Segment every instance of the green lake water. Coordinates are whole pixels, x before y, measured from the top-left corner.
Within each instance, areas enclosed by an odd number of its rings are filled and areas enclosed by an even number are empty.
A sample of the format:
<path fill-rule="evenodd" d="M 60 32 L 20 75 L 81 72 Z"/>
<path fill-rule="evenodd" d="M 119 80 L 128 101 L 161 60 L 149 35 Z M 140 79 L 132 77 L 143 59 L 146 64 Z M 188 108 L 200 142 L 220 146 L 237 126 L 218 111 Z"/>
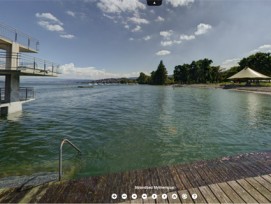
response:
<path fill-rule="evenodd" d="M 38 80 L 30 82 L 24 80 L 22 85 L 35 87 L 36 93 L 36 100 L 24 105 L 22 113 L 0 119 L 0 177 L 57 171 L 59 145 L 62 138 L 68 138 L 81 149 L 83 153 L 81 157 L 76 155 L 75 150 L 64 144 L 64 172 L 65 176 L 80 177 L 152 167 L 210 159 L 250 152 L 265 150 L 271 150 L 271 96 L 251 93 L 244 93 L 218 89 L 174 88 L 161 86 L 128 85 L 100 86 L 90 89 L 79 89 L 77 84 L 70 81 L 52 80 L 44 82 Z"/>

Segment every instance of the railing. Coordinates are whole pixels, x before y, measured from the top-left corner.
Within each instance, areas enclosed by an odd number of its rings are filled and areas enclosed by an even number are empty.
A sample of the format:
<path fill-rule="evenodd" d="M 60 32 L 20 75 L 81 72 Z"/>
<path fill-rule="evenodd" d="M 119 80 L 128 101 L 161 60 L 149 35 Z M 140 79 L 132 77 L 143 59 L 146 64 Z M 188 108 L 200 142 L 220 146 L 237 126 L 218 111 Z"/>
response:
<path fill-rule="evenodd" d="M 30 69 L 30 72 L 34 74 L 45 75 L 53 75 L 57 74 L 59 66 L 59 65 L 56 64 L 52 62 L 38 58 L 22 53 L 14 53 L 10 56 L 5 52 L 0 52 L 0 69 L 12 68 L 10 69 L 13 70 L 18 70 L 25 71 Z M 15 65 L 11 67 L 7 64 L 7 60 L 11 61 L 15 61 Z"/>
<path fill-rule="evenodd" d="M 34 88 L 32 87 L 20 87 L 20 91 L 19 92 L 20 96 L 18 97 L 20 97 L 20 101 L 26 101 L 32 99 L 36 98 L 35 97 L 35 95 Z"/>
<path fill-rule="evenodd" d="M 9 26 L 5 25 L 1 23 L 0 24 L 0 36 L 4 38 L 13 42 L 16 42 L 28 48 L 29 49 L 34 49 L 32 50 L 38 51 L 39 49 L 39 41 L 36 39 L 28 35 L 21 32 L 16 29 Z"/>
<path fill-rule="evenodd" d="M 0 105 L 2 101 L 5 101 L 5 89 L 4 88 L 0 88 Z"/>
<path fill-rule="evenodd" d="M 36 98 L 35 97 L 35 92 L 33 87 L 20 87 L 19 92 L 19 100 L 22 101 L 26 101 L 32 99 Z M 5 94 L 5 88 L 0 88 L 0 104 L 3 103 L 7 102 L 7 100 Z"/>
<path fill-rule="evenodd" d="M 65 143 L 67 143 L 71 145 L 74 149 L 78 151 L 78 153 L 81 153 L 80 149 L 77 147 L 71 142 L 67 139 L 63 139 L 60 145 L 59 154 L 59 181 L 61 180 L 62 176 L 62 148 Z"/>

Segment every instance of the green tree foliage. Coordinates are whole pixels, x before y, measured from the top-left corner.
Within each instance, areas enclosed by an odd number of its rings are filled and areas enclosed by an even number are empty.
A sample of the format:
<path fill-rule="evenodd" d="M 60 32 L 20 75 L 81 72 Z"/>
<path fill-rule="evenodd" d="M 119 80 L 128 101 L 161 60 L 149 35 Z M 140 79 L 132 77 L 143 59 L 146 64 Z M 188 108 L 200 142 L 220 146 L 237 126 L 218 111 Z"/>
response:
<path fill-rule="evenodd" d="M 150 82 L 150 76 L 145 75 L 143 72 L 141 72 L 139 77 L 137 78 L 137 82 L 140 84 L 149 84 Z"/>
<path fill-rule="evenodd" d="M 227 81 L 227 79 L 243 69 L 243 68 L 248 67 L 258 72 L 268 76 L 271 76 L 271 54 L 269 53 L 264 53 L 258 52 L 258 53 L 251 55 L 248 57 L 241 59 L 238 66 L 231 67 L 231 68 L 222 72 L 220 77 L 221 79 L 221 81 Z"/>
<path fill-rule="evenodd" d="M 219 81 L 220 77 L 220 68 L 219 66 L 213 67 L 215 66 L 211 66 L 212 62 L 212 60 L 206 58 L 196 61 L 192 61 L 192 63 L 190 64 L 185 64 L 176 66 L 174 70 L 174 78 L 176 82 L 183 83 L 205 83 L 209 82 L 213 83 Z"/>
<path fill-rule="evenodd" d="M 174 72 L 173 77 L 174 75 L 174 80 L 177 82 L 183 83 L 187 83 L 188 81 L 188 77 L 190 66 L 191 65 L 185 64 L 181 65 L 175 66 Z"/>
<path fill-rule="evenodd" d="M 137 77 L 137 82 L 140 84 L 146 84 L 159 85 L 172 84 L 174 83 L 174 79 L 172 78 L 168 78 L 167 73 L 166 67 L 164 65 L 162 60 L 161 60 L 156 71 L 152 71 L 151 74 L 151 76 L 148 76 L 141 72 L 138 78 Z"/>
<path fill-rule="evenodd" d="M 240 70 L 241 70 L 246 67 L 249 67 L 254 70 L 261 73 L 266 75 L 271 76 L 271 57 L 270 53 L 264 53 L 258 52 L 258 53 L 248 56 L 250 57 L 244 58 L 239 62 Z"/>
<path fill-rule="evenodd" d="M 156 71 L 153 71 L 151 74 L 151 83 L 155 85 L 165 85 L 168 79 L 167 72 L 167 71 L 164 65 L 162 60 L 161 60 Z"/>

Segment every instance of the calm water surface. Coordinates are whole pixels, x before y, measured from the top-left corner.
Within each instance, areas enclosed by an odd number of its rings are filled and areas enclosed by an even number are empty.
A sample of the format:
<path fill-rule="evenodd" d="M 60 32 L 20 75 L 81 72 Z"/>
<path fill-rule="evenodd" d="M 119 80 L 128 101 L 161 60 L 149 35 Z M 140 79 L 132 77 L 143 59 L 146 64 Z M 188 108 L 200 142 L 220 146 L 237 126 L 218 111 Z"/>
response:
<path fill-rule="evenodd" d="M 213 89 L 178 88 L 154 86 L 128 85 L 116 86 L 97 86 L 92 89 L 77 89 L 78 84 L 65 81 L 47 81 L 23 82 L 27 86 L 34 86 L 36 91 L 36 100 L 24 105 L 24 112 L 0 120 L 0 177 L 15 175 L 30 174 L 37 172 L 57 171 L 59 145 L 62 138 L 68 138 L 80 148 L 84 154 L 80 157 L 76 156 L 74 150 L 66 145 L 64 147 L 64 173 L 69 176 L 80 177 L 136 169 L 202 160 L 232 155 L 241 153 L 271 149 L 271 96 L 249 93 L 241 93 L 227 90 Z"/>

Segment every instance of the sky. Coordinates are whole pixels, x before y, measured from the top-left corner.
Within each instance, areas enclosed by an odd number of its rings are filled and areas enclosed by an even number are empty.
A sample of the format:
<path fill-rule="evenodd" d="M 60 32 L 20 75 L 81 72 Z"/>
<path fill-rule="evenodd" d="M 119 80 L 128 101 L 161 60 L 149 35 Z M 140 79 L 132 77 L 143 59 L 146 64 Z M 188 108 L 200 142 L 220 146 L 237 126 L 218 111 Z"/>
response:
<path fill-rule="evenodd" d="M 59 78 L 97 79 L 115 77 L 137 77 L 141 71 L 147 74 L 156 69 L 162 59 L 170 75 L 172 74 L 175 66 L 204 58 L 213 59 L 213 65 L 228 68 L 235 65 L 243 58 L 257 52 L 271 52 L 271 0 L 163 0 L 162 6 L 156 7 L 147 5 L 145 0 L 1 0 L 0 11 L 0 23 L 11 26 L 39 40 L 39 53 L 31 55 L 59 63 L 61 73 Z"/>

